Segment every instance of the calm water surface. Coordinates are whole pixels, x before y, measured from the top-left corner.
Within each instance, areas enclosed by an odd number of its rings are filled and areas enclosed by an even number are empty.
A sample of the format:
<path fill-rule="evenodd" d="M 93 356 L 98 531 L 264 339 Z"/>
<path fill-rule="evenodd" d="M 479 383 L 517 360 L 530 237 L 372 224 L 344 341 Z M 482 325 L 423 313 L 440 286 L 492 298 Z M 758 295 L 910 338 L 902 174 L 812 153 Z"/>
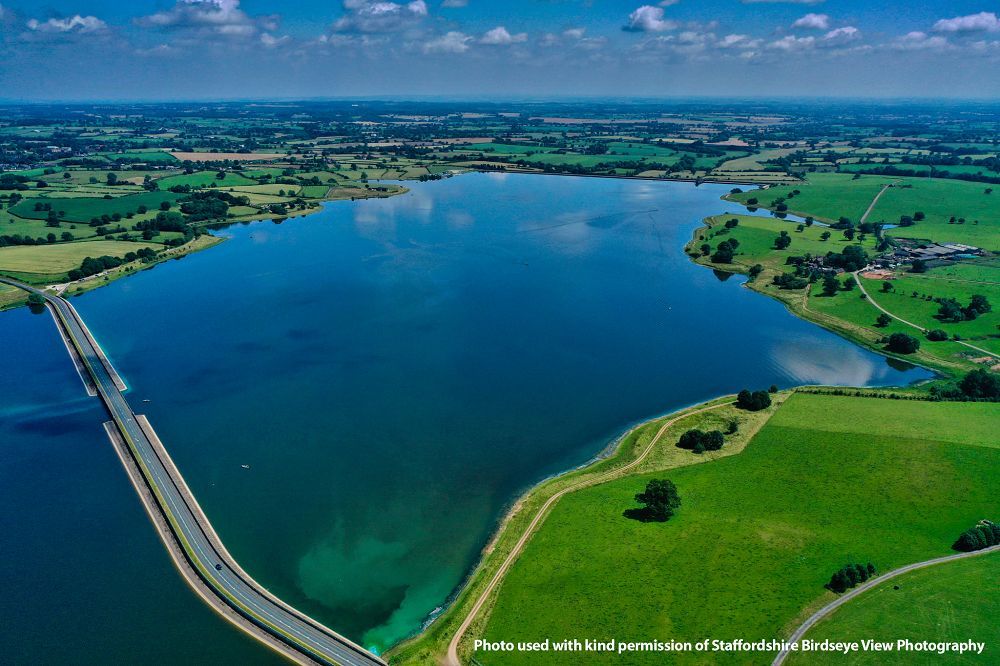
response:
<path fill-rule="evenodd" d="M 681 249 L 702 217 L 732 208 L 719 200 L 726 187 L 614 180 L 477 174 L 412 186 L 410 194 L 386 200 L 336 203 L 305 219 L 231 227 L 221 247 L 164 265 L 74 300 L 130 386 L 133 406 L 147 413 L 230 550 L 255 577 L 288 601 L 363 643 L 382 648 L 413 632 L 451 594 L 476 559 L 498 517 L 517 492 L 540 478 L 588 459 L 631 423 L 747 386 L 908 383 L 929 376 L 922 370 L 895 369 L 882 359 L 787 313 L 781 305 L 688 262 Z M 4 381 L 0 499 L 19 510 L 3 512 L 4 542 L 19 558 L 16 584 L 4 584 L 4 602 L 29 609 L 58 631 L 66 623 L 87 654 L 93 641 L 111 651 L 138 631 L 153 634 L 168 661 L 184 659 L 184 637 L 200 633 L 233 661 L 246 660 L 247 643 L 202 607 L 176 577 L 100 429 L 101 411 L 83 392 L 49 320 L 21 311 L 0 316 L 0 348 L 21 350 L 0 360 Z M 76 629 L 75 616 L 95 602 L 116 618 L 109 635 L 97 637 Z M 27 647 L 38 635 L 9 631 L 7 609 L 0 642 Z M 66 603 L 60 595 L 79 577 L 92 579 Z M 124 618 L 109 607 L 128 597 L 131 611 Z M 61 605 L 56 618 L 45 612 L 53 601 Z"/>

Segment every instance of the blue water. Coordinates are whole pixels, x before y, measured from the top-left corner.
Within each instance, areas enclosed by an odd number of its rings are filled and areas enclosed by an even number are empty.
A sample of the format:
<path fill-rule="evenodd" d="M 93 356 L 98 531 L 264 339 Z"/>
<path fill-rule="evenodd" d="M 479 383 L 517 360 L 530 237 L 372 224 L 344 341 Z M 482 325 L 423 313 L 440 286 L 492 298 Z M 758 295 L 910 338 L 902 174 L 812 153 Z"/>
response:
<path fill-rule="evenodd" d="M 322 213 L 295 220 L 230 227 L 223 245 L 156 268 L 75 299 L 75 303 L 131 387 L 133 405 L 149 417 L 225 542 L 249 572 L 286 600 L 367 645 L 384 647 L 409 634 L 452 593 L 475 561 L 503 509 L 519 491 L 548 474 L 586 461 L 631 423 L 741 388 L 814 383 L 859 385 L 908 383 L 930 376 L 923 370 L 891 367 L 885 360 L 791 315 L 778 303 L 740 287 L 743 278 L 719 276 L 688 261 L 681 249 L 703 217 L 732 207 L 718 200 L 728 187 L 597 179 L 477 174 L 410 186 L 411 193 L 389 199 L 329 204 Z M 49 320 L 19 312 L 0 315 L 5 350 L 28 337 L 26 353 L 0 359 L 0 371 L 13 388 L 0 402 L 2 413 L 27 409 L 29 428 L 2 427 L 2 475 L 17 482 L 1 491 L 32 510 L 5 515 L 5 546 L 21 557 L 51 546 L 72 571 L 103 581 L 98 599 L 105 606 L 134 591 L 114 558 L 75 559 L 77 548 L 109 552 L 98 540 L 129 543 L 128 570 L 155 570 L 156 596 L 134 600 L 130 615 L 114 625 L 111 638 L 72 632 L 85 653 L 133 634 L 135 623 L 154 626 L 160 655 L 184 660 L 183 637 L 199 631 L 238 661 L 247 645 L 199 604 L 174 574 L 100 429 L 101 410 L 86 397 Z M 24 566 L 3 602 L 42 614 L 56 595 L 45 587 L 56 564 L 46 559 L 41 567 Z M 40 636 L 9 631 L 5 621 L 0 641 L 29 651 Z M 55 628 L 90 606 L 83 594 L 48 624 Z M 168 596 L 173 619 L 137 619 L 145 608 L 157 611 Z M 79 520 L 103 525 L 109 511 L 116 521 L 97 534 L 77 527 Z M 53 484 L 78 519 L 46 498 Z M 73 547 L 48 533 L 73 528 Z M 55 457 L 60 462 L 36 482 L 39 467 Z M 69 449 L 71 463 L 39 448 Z"/>

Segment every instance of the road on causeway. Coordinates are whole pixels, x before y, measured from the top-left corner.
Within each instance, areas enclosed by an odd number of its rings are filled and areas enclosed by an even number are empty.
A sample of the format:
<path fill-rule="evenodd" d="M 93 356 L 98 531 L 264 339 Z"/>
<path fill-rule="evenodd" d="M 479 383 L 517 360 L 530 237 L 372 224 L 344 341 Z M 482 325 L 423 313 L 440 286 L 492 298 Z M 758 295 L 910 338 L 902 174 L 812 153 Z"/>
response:
<path fill-rule="evenodd" d="M 373 654 L 278 600 L 244 572 L 223 548 L 198 507 L 189 505 L 194 498 L 184 492 L 186 488 L 172 464 L 164 461 L 150 437 L 140 424 L 116 382 L 117 375 L 89 333 L 75 309 L 64 299 L 12 280 L 0 277 L 0 281 L 43 297 L 55 311 L 57 320 L 87 367 L 102 400 L 140 469 L 159 506 L 191 566 L 213 594 L 257 629 L 262 630 L 292 650 L 298 662 L 345 666 L 385 666 L 385 662 Z"/>

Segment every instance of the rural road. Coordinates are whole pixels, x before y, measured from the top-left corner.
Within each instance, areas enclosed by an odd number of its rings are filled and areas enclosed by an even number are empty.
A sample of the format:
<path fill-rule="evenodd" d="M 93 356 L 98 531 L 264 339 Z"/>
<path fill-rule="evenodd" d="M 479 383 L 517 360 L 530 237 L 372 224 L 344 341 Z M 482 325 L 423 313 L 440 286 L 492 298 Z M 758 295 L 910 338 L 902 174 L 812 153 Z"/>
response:
<path fill-rule="evenodd" d="M 886 191 L 892 187 L 892 184 L 887 184 L 883 186 L 881 191 L 876 195 L 866 211 L 859 221 L 859 225 L 865 223 L 867 219 L 875 207 L 882 196 Z"/>
<path fill-rule="evenodd" d="M 927 329 L 919 325 L 902 318 L 894 314 L 883 307 L 871 297 L 865 288 L 859 274 L 868 268 L 867 267 L 853 273 L 856 282 L 861 292 L 871 304 L 886 315 L 918 330 L 922 333 L 926 333 Z M 1000 355 L 960 340 L 955 342 L 986 355 L 1000 359 Z"/>
<path fill-rule="evenodd" d="M 793 633 L 788 642 L 796 643 L 802 639 L 806 632 L 818 622 L 829 615 L 841 606 L 868 590 L 896 577 L 912 571 L 939 564 L 1000 551 L 1000 545 L 976 551 L 945 556 L 908 565 L 879 576 L 870 580 L 841 596 L 812 615 Z M 789 654 L 790 650 L 783 650 L 773 659 L 772 666 L 781 666 Z"/>
<path fill-rule="evenodd" d="M 159 505 L 193 569 L 215 595 L 249 623 L 266 632 L 301 656 L 301 663 L 331 664 L 341 666 L 386 666 L 384 661 L 305 615 L 280 602 L 243 571 L 220 545 L 217 537 L 186 488 L 178 473 L 171 474 L 172 463 L 165 461 L 122 394 L 123 384 L 73 308 L 65 299 L 8 279 L 0 278 L 2 282 L 42 296 L 55 311 L 58 321 L 81 357 L 106 408 L 153 492 Z"/>
<path fill-rule="evenodd" d="M 528 540 L 547 515 L 552 506 L 563 496 L 586 487 L 599 484 L 614 478 L 641 464 L 648 456 L 668 428 L 678 421 L 693 415 L 717 409 L 733 404 L 731 401 L 681 414 L 665 422 L 648 445 L 636 459 L 623 466 L 567 487 L 551 496 L 538 511 L 535 516 L 493 577 L 478 598 L 449 643 L 446 662 L 448 666 L 461 666 L 458 654 L 459 643 L 492 592 L 502 580 L 506 573 L 522 551 Z"/>

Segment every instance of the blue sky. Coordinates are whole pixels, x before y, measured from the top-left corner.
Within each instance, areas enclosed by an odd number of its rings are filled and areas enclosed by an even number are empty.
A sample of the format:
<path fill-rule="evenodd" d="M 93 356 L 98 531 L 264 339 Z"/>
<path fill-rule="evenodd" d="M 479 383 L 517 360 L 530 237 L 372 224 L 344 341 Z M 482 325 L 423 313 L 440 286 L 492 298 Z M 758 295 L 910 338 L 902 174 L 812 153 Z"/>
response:
<path fill-rule="evenodd" d="M 709 96 L 1000 97 L 1000 0 L 624 0 L 179 0 L 0 0 L 0 97 L 7 99 L 210 99 L 280 97 L 491 96 Z"/>

